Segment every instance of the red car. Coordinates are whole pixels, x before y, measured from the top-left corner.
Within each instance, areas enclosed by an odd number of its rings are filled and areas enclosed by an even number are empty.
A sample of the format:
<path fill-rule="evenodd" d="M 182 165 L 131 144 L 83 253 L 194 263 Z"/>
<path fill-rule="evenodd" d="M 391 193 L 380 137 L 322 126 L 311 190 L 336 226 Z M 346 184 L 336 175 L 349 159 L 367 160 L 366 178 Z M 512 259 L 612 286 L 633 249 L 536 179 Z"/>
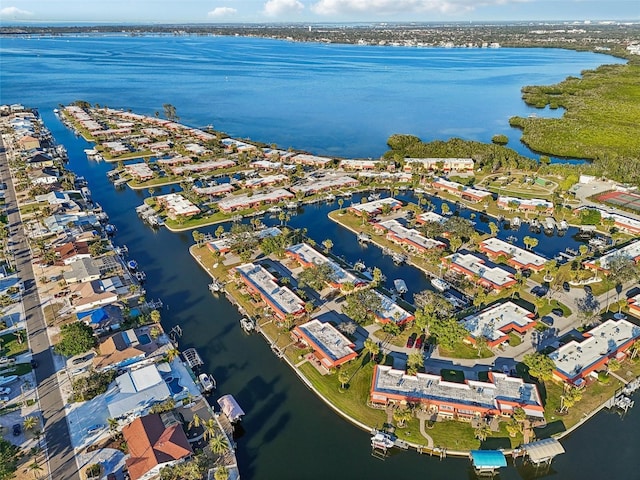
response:
<path fill-rule="evenodd" d="M 413 335 L 410 335 L 407 341 L 406 346 L 408 348 L 412 348 L 414 345 L 416 339 L 416 335 L 415 334 L 411 334 Z"/>
<path fill-rule="evenodd" d="M 415 344 L 415 348 L 420 349 L 421 349 L 425 338 L 424 339 L 424 335 L 420 335 L 416 340 Z"/>

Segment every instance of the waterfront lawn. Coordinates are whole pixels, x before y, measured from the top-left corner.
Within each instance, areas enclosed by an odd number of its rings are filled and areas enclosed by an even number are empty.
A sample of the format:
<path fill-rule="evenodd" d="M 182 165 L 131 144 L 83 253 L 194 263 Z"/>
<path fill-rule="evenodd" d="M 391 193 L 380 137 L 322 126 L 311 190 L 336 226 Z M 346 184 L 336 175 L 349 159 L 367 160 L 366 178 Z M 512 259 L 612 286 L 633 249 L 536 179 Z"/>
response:
<path fill-rule="evenodd" d="M 369 362 L 361 367 L 362 360 L 360 357 L 345 365 L 341 368 L 347 368 L 349 372 L 353 372 L 345 391 L 341 392 L 339 383 L 337 379 L 337 374 L 323 376 L 309 363 L 302 364 L 299 369 L 318 391 L 321 395 L 343 412 L 368 426 L 380 428 L 386 423 L 387 417 L 384 410 L 374 409 L 367 406 L 371 384 L 374 362 Z"/>
<path fill-rule="evenodd" d="M 495 355 L 490 348 L 483 346 L 479 354 L 476 347 L 469 344 L 463 341 L 458 341 L 452 350 L 447 350 L 440 346 L 439 347 L 439 354 L 444 357 L 453 358 L 469 359 L 484 358 L 489 358 Z"/>

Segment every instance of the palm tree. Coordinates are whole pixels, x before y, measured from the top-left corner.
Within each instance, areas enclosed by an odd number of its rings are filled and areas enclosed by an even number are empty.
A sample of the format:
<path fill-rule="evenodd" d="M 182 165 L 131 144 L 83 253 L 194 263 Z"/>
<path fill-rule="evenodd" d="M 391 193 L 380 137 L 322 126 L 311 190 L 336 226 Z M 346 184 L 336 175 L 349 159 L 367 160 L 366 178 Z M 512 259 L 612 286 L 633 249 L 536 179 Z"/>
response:
<path fill-rule="evenodd" d="M 404 428 L 407 422 L 413 418 L 413 414 L 411 410 L 405 407 L 401 407 L 394 410 L 393 414 L 393 418 L 399 428 Z"/>
<path fill-rule="evenodd" d="M 179 356 L 180 353 L 178 349 L 174 348 L 169 348 L 171 349 L 167 350 L 166 355 L 167 361 L 170 362 L 172 361 Z"/>
<path fill-rule="evenodd" d="M 228 480 L 229 476 L 229 472 L 227 468 L 224 465 L 217 468 L 214 474 L 214 480 Z"/>
<path fill-rule="evenodd" d="M 150 313 L 150 317 L 154 324 L 155 323 L 160 323 L 161 317 L 161 315 L 159 311 L 154 309 Z"/>
<path fill-rule="evenodd" d="M 43 468 L 36 459 L 27 467 L 28 470 L 33 472 L 34 476 L 35 479 L 39 478 L 39 474 L 43 469 Z"/>
<path fill-rule="evenodd" d="M 491 431 L 490 427 L 489 426 L 486 422 L 482 422 L 481 424 L 476 427 L 474 433 L 475 433 L 475 437 L 479 439 L 481 442 L 486 440 L 486 439 Z"/>
<path fill-rule="evenodd" d="M 192 420 L 189 422 L 188 427 L 190 429 L 194 427 L 197 428 L 202 424 L 202 420 L 197 413 L 194 413 Z"/>
<path fill-rule="evenodd" d="M 119 425 L 119 421 L 113 418 L 108 418 L 107 420 L 109 428 L 110 434 L 113 438 L 118 429 Z"/>
<path fill-rule="evenodd" d="M 229 446 L 225 437 L 221 434 L 217 433 L 210 437 L 208 444 L 209 448 L 211 452 L 218 455 L 222 455 L 229 450 Z"/>
<path fill-rule="evenodd" d="M 364 345 L 363 352 L 369 353 L 370 357 L 370 360 L 372 360 L 379 354 L 380 348 L 377 342 L 370 338 L 368 338 L 364 341 Z"/>
<path fill-rule="evenodd" d="M 414 352 L 409 354 L 407 362 L 408 367 L 408 371 L 412 374 L 416 374 L 418 370 L 424 366 L 424 358 L 421 352 Z"/>
<path fill-rule="evenodd" d="M 214 419 L 210 418 L 206 421 L 201 423 L 204 429 L 203 435 L 203 439 L 208 440 L 208 439 L 212 439 L 217 435 L 216 432 L 216 423 Z"/>
<path fill-rule="evenodd" d="M 345 386 L 349 380 L 350 377 L 348 372 L 346 370 L 342 369 L 338 372 L 338 381 L 341 385 L 341 389 L 344 390 Z"/>
<path fill-rule="evenodd" d="M 325 248 L 325 249 L 328 254 L 331 250 L 333 246 L 333 243 L 331 239 L 325 239 L 322 243 Z"/>
<path fill-rule="evenodd" d="M 23 426 L 25 430 L 31 430 L 37 426 L 39 422 L 38 423 L 38 418 L 34 416 L 28 416 L 24 418 L 23 422 Z"/>

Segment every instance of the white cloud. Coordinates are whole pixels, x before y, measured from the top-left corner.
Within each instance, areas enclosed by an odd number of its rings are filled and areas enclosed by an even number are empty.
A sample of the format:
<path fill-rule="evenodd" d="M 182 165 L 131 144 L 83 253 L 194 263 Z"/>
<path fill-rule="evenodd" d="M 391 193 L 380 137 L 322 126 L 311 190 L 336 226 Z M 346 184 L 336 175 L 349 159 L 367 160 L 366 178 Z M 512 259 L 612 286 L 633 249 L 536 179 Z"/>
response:
<path fill-rule="evenodd" d="M 5 7 L 0 10 L 0 17 L 5 18 L 5 17 L 18 18 L 22 18 L 32 16 L 33 14 L 32 12 L 24 10 L 14 6 L 9 7 Z"/>
<path fill-rule="evenodd" d="M 207 16 L 210 17 L 216 18 L 228 16 L 231 16 L 237 13 L 237 9 L 230 7 L 217 7 L 210 11 L 208 12 Z"/>
<path fill-rule="evenodd" d="M 298 13 L 304 9 L 304 5 L 298 0 L 268 0 L 264 6 L 264 14 L 268 16 L 279 16 L 285 14 Z"/>
<path fill-rule="evenodd" d="M 529 0 L 320 0 L 311 6 L 312 11 L 321 15 L 352 14 L 370 13 L 375 14 L 393 14 L 429 12 L 433 12 L 446 14 L 459 13 L 490 5 L 502 5 L 510 3 L 522 3 Z"/>

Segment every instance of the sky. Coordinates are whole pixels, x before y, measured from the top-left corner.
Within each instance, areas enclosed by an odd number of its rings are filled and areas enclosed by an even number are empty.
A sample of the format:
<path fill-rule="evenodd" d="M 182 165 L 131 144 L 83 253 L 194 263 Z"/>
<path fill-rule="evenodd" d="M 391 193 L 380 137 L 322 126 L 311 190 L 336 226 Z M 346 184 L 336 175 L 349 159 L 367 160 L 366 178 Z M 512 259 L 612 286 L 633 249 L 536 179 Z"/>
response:
<path fill-rule="evenodd" d="M 418 22 L 469 21 L 572 20 L 588 21 L 607 20 L 640 20 L 640 1 L 636 0 L 1 0 L 0 5 L 0 26 L 26 22 L 43 23 L 65 22 L 118 23 L 266 23 L 291 22 L 314 23 L 353 22 L 386 22 L 409 21 Z"/>

